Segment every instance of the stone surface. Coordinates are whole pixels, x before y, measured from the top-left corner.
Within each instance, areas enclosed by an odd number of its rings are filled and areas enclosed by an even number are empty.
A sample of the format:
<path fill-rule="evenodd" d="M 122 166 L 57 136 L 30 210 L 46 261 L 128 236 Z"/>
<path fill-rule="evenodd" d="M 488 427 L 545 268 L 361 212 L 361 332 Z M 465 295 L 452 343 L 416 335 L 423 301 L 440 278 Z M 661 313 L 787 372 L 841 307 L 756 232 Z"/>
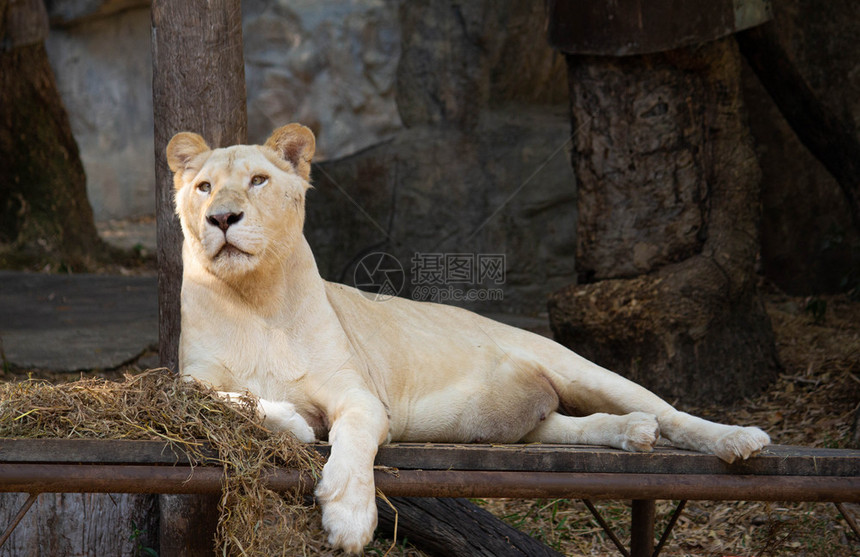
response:
<path fill-rule="evenodd" d="M 263 142 L 274 127 L 296 119 L 310 126 L 317 135 L 317 159 L 338 185 L 316 172 L 316 188 L 309 197 L 308 233 L 326 277 L 349 282 L 358 257 L 381 240 L 407 267 L 415 253 L 504 254 L 507 272 L 501 284 L 457 284 L 471 291 L 501 290 L 504 299 L 464 304 L 472 307 L 543 314 L 546 294 L 573 280 L 575 209 L 575 186 L 567 158 L 570 129 L 564 110 L 568 93 L 562 59 L 551 51 L 543 37 L 543 8 L 538 4 L 515 2 L 400 2 L 396 0 L 362 0 L 357 2 L 253 0 L 242 3 L 250 142 Z M 91 198 L 100 228 L 109 240 L 150 248 L 145 239 L 129 240 L 107 220 L 152 213 L 152 130 L 149 71 L 149 13 L 143 8 L 93 20 L 110 6 L 77 5 L 79 21 L 55 8 L 54 20 L 62 19 L 63 28 L 54 30 L 52 51 L 88 173 Z M 449 284 L 433 284 L 438 300 L 447 293 Z M 445 110 L 440 112 L 435 96 L 444 96 Z M 413 129 L 404 129 L 400 116 L 404 113 Z"/>
<path fill-rule="evenodd" d="M 547 293 L 573 281 L 576 210 L 576 187 L 567 157 L 570 134 L 563 107 L 513 107 L 497 111 L 483 110 L 473 134 L 442 126 L 419 126 L 399 133 L 394 140 L 348 158 L 317 165 L 312 172 L 314 187 L 308 194 L 306 232 L 324 277 L 353 284 L 355 265 L 366 255 L 375 252 L 391 253 L 401 262 L 408 281 L 402 295 L 415 298 L 436 294 L 434 300 L 490 311 L 511 311 L 535 315 L 544 311 Z M 413 273 L 426 266 L 426 258 L 413 262 L 416 253 L 427 255 L 504 255 L 506 274 L 501 285 L 492 280 L 419 280 Z M 472 296 L 484 296 L 489 291 L 501 290 L 502 300 L 455 300 L 456 291 L 473 291 Z"/>
<path fill-rule="evenodd" d="M 157 345 L 158 338 L 156 286 L 154 277 L 117 277 L 98 275 L 51 275 L 0 271 L 0 305 L 4 308 L 0 331 L 4 361 L 18 368 L 31 368 L 52 371 L 71 371 L 97 369 L 112 369 L 133 360 L 148 349 Z"/>
<path fill-rule="evenodd" d="M 425 124 L 455 126 L 468 130 L 477 124 L 479 111 L 486 106 L 513 101 L 542 104 L 567 102 L 567 92 L 562 58 L 554 54 L 544 38 L 544 13 L 541 4 L 507 0 L 494 2 L 474 1 L 435 2 L 430 0 L 404 2 L 400 11 L 403 41 L 403 53 L 398 67 L 397 96 L 398 109 L 406 127 Z"/>
<path fill-rule="evenodd" d="M 400 51 L 400 29 L 398 24 L 396 0 L 363 0 L 355 2 L 303 0 L 299 1 L 258 0 L 243 3 L 244 20 L 243 29 L 248 97 L 249 142 L 262 144 L 274 128 L 297 120 L 311 128 L 317 136 L 317 159 L 327 159 L 349 155 L 389 137 L 401 127 L 394 98 L 394 78 Z"/>
<path fill-rule="evenodd" d="M 96 221 L 154 213 L 154 158 L 150 42 L 150 19 L 148 9 L 137 9 L 106 18 L 92 20 L 67 28 L 53 29 L 46 44 L 61 95 L 66 106 L 87 177 L 87 190 Z"/>
<path fill-rule="evenodd" d="M 306 231 L 324 276 L 350 284 L 363 257 L 382 251 L 395 257 L 406 277 L 402 296 L 451 303 L 485 311 L 508 311 L 533 315 L 543 314 L 547 293 L 574 280 L 575 208 L 576 185 L 567 159 L 571 131 L 565 115 L 566 84 L 564 68 L 543 39 L 543 12 L 540 4 L 509 1 L 470 0 L 450 2 L 409 2 L 401 5 L 402 53 L 397 72 L 397 106 L 406 127 L 389 141 L 346 158 L 319 164 L 313 174 L 315 189 L 309 195 Z M 479 269 L 479 260 L 503 258 L 504 276 L 488 276 Z"/>
<path fill-rule="evenodd" d="M 283 120 L 305 120 L 318 135 L 321 156 L 334 160 L 391 137 L 402 125 L 399 114 L 413 124 L 430 121 L 446 102 L 469 118 L 486 105 L 520 102 L 566 102 L 566 82 L 558 69 L 562 57 L 552 55 L 545 43 L 541 2 L 404 2 L 396 0 L 327 1 L 245 0 L 244 9 L 250 128 L 251 141 L 260 141 Z M 54 28 L 47 43 L 89 177 L 88 190 L 97 221 L 154 213 L 148 0 L 52 0 L 46 4 Z M 783 288 L 798 293 L 839 290 L 856 283 L 860 270 L 860 234 L 851 227 L 840 190 L 819 163 L 801 146 L 750 72 L 744 78 L 757 154 L 763 170 L 764 222 L 762 234 L 762 267 L 765 274 Z M 774 4 L 775 21 L 784 45 L 808 82 L 834 112 L 860 123 L 860 51 L 854 47 L 860 4 L 851 0 L 787 0 Z M 639 248 L 637 261 L 648 261 L 662 246 L 649 242 Z M 411 72 L 419 79 L 404 80 L 395 88 L 398 75 Z M 396 65 L 404 48 L 408 64 Z M 428 99 L 436 108 L 420 107 Z"/>
<path fill-rule="evenodd" d="M 346 156 L 390 137 L 401 125 L 394 99 L 394 81 L 400 46 L 397 0 L 362 0 L 353 2 L 258 0 L 243 3 L 243 30 L 250 142 L 262 143 L 277 126 L 298 120 L 310 126 L 317 136 L 317 156 L 321 159 Z M 55 2 L 49 13 L 55 26 L 46 44 L 88 177 L 88 192 L 97 221 L 154 214 L 154 171 L 150 21 L 148 3 L 116 0 L 105 2 Z"/>

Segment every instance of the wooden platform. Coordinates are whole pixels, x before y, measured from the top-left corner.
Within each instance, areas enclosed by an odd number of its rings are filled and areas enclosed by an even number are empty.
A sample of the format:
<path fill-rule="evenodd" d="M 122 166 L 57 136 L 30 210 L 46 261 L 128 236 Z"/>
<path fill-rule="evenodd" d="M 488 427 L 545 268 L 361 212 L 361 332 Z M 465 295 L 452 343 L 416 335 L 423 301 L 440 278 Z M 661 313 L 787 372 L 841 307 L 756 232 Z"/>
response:
<path fill-rule="evenodd" d="M 376 483 L 383 492 L 391 496 L 486 497 L 628 499 L 768 500 L 860 502 L 860 451 L 778 446 L 771 446 L 747 461 L 727 464 L 712 456 L 671 448 L 659 448 L 651 453 L 632 453 L 602 447 L 555 445 L 492 445 L 394 444 L 381 447 L 377 457 Z M 0 444 L 0 492 L 106 492 L 207 493 L 220 491 L 223 470 L 213 461 L 192 469 L 186 459 L 162 441 L 24 439 L 1 439 Z M 276 490 L 293 489 L 302 479 L 305 491 L 311 491 L 314 483 L 311 477 L 302 478 L 295 470 L 278 469 L 265 479 Z M 329 445 L 313 445 L 322 454 L 328 454 Z"/>
<path fill-rule="evenodd" d="M 389 444 L 380 448 L 376 461 L 375 483 L 386 496 L 448 498 L 453 497 L 582 498 L 624 557 L 658 556 L 687 500 L 827 501 L 836 503 L 854 531 L 860 536 L 857 526 L 840 505 L 844 502 L 860 502 L 860 451 L 771 446 L 747 461 L 727 464 L 710 455 L 663 447 L 651 453 L 631 453 L 603 447 L 535 444 L 524 445 Z M 192 467 L 182 452 L 161 441 L 27 439 L 0 439 L 0 492 L 25 492 L 31 494 L 0 540 L 1 545 L 42 492 L 78 492 L 187 494 L 220 493 L 225 472 L 212 449 L 202 444 L 208 459 Z M 630 550 L 625 547 L 591 503 L 592 499 L 632 499 Z M 263 479 L 275 491 L 298 489 L 311 494 L 316 478 L 290 469 L 273 469 Z M 655 548 L 655 502 L 659 499 L 680 500 Z M 330 446 L 318 443 L 312 447 L 327 456 Z"/>

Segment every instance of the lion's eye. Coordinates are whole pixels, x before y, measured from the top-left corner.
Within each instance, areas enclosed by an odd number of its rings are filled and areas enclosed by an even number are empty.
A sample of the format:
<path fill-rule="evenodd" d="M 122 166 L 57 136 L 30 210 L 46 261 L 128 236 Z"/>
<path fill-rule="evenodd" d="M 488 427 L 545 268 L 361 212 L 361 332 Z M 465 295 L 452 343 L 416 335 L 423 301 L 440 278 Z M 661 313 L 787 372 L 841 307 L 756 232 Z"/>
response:
<path fill-rule="evenodd" d="M 210 193 L 211 189 L 211 184 L 205 181 L 198 184 L 197 184 L 196 188 L 199 192 L 206 193 Z"/>
<path fill-rule="evenodd" d="M 262 175 L 254 175 L 249 183 L 253 186 L 265 186 L 269 179 L 268 176 Z"/>

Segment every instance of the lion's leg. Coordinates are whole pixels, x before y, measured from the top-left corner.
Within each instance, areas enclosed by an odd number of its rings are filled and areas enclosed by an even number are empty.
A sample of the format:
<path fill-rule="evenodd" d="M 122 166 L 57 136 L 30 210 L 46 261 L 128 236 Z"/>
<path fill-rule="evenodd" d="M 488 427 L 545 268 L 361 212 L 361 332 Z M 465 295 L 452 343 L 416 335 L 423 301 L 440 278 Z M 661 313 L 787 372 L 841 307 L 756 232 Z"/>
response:
<path fill-rule="evenodd" d="M 294 405 L 285 401 L 274 401 L 258 398 L 256 411 L 258 416 L 262 419 L 265 427 L 275 431 L 286 431 L 292 433 L 300 442 L 311 443 L 316 441 L 314 431 L 300 414 L 296 410 Z M 238 404 L 242 396 L 241 393 L 222 391 L 217 393 L 231 403 Z"/>
<path fill-rule="evenodd" d="M 738 459 L 746 459 L 770 443 L 770 438 L 765 432 L 756 427 L 745 427 L 715 423 L 683 412 L 673 411 L 659 417 L 661 428 L 666 438 L 675 446 L 713 454 L 725 461 L 731 463 Z"/>
<path fill-rule="evenodd" d="M 577 413 L 587 414 L 601 412 L 613 414 L 627 414 L 633 412 L 643 412 L 655 416 L 659 425 L 660 433 L 674 446 L 713 454 L 728 462 L 747 458 L 768 444 L 770 440 L 766 433 L 755 427 L 743 427 L 718 424 L 680 412 L 656 395 L 643 387 L 617 374 L 603 368 L 569 351 L 562 356 L 555 367 L 549 371 L 549 375 L 559 394 L 563 407 L 575 409 Z"/>
<path fill-rule="evenodd" d="M 574 444 L 605 445 L 630 451 L 651 451 L 659 438 L 659 428 L 657 420 L 653 415 L 640 412 L 618 415 L 598 413 L 582 417 L 570 417 L 553 412 L 537 427 L 523 438 L 523 442 L 536 442 Z"/>
<path fill-rule="evenodd" d="M 315 493 L 322 506 L 322 521 L 331 544 L 352 553 L 360 553 L 365 545 L 370 542 L 377 522 L 373 465 L 379 444 L 386 440 L 388 433 L 388 419 L 386 411 L 381 402 L 368 392 L 357 389 L 340 393 L 343 397 L 340 403 L 330 409 L 329 414 L 333 419 L 329 434 L 331 451 Z"/>

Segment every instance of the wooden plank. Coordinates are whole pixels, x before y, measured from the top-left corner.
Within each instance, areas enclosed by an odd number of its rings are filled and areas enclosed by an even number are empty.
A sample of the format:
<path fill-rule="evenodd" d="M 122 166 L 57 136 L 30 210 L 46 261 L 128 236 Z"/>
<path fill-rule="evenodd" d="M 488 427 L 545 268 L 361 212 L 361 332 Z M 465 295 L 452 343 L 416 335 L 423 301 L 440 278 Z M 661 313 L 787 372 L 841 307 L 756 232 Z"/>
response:
<path fill-rule="evenodd" d="M 774 445 L 768 447 L 755 457 L 745 461 L 728 464 L 714 456 L 675 448 L 661 447 L 650 453 L 633 453 L 604 447 L 559 445 L 510 445 L 498 446 L 480 445 L 395 444 L 380 447 L 376 463 L 398 468 L 437 470 L 452 469 L 467 470 L 496 470 L 631 473 L 672 474 L 736 474 L 806 476 L 860 476 L 860 450 L 821 449 Z"/>
<path fill-rule="evenodd" d="M 118 440 L 96 439 L 62 439 L 47 438 L 43 439 L 0 439 L 0 462 L 65 463 L 98 464 L 188 464 L 188 460 L 180 449 L 171 448 L 169 443 L 161 441 Z M 217 454 L 207 446 L 204 450 L 214 458 Z"/>
<path fill-rule="evenodd" d="M 778 445 L 770 446 L 750 460 L 729 465 L 710 455 L 661 446 L 652 453 L 632 453 L 604 447 L 559 445 L 509 445 L 407 444 L 389 444 L 379 448 L 376 465 L 408 470 L 532 471 L 537 472 L 658 474 L 701 474 L 860 477 L 860 450 L 810 448 Z M 185 464 L 187 460 L 182 452 L 161 441 L 37 439 L 0 439 L 0 462 L 135 464 Z M 324 455 L 328 455 L 329 445 L 315 444 L 314 448 Z M 204 445 L 203 451 L 214 459 L 216 452 Z"/>

